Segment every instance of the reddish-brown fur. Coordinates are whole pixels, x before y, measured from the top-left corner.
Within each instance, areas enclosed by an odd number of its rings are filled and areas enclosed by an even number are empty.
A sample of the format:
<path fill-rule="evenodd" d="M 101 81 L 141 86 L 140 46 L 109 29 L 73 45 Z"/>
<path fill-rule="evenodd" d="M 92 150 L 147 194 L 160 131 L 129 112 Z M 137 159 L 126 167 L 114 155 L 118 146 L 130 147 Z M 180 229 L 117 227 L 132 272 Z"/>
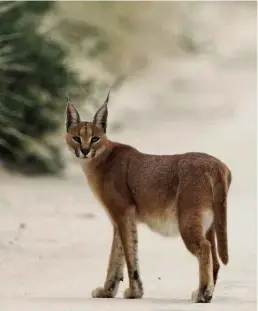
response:
<path fill-rule="evenodd" d="M 104 208 L 112 223 L 114 234 L 105 284 L 92 292 L 92 297 L 115 297 L 120 282 L 123 278 L 123 269 L 126 262 L 130 284 L 124 295 L 125 298 L 142 298 L 143 290 L 138 263 L 138 246 L 137 223 L 144 223 L 153 230 L 165 236 L 181 235 L 187 249 L 199 260 L 199 286 L 192 296 L 193 302 L 210 302 L 217 279 L 220 266 L 217 255 L 216 238 L 217 236 L 218 253 L 221 260 L 224 264 L 228 264 L 227 225 L 227 195 L 231 182 L 231 173 L 227 166 L 216 158 L 205 153 L 191 152 L 183 154 L 169 155 L 152 155 L 143 153 L 130 146 L 110 141 L 106 136 L 108 99 L 96 113 L 93 122 L 82 122 L 78 112 L 72 104 L 68 102 L 66 123 L 67 129 L 66 141 L 70 150 L 74 152 L 78 158 L 92 190 Z"/>

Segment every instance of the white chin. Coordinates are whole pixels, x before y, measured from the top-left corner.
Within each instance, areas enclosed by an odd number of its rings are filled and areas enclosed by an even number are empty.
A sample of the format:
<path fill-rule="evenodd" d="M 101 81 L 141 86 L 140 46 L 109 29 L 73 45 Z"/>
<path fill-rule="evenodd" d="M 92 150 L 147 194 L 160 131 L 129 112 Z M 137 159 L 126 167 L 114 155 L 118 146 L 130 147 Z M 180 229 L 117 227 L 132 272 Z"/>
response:
<path fill-rule="evenodd" d="M 85 155 L 80 152 L 79 155 L 78 159 L 83 160 L 90 160 L 94 157 L 94 153 L 90 152 L 85 156 Z"/>
<path fill-rule="evenodd" d="M 81 160 L 88 160 L 89 159 L 86 155 L 86 157 L 82 155 L 78 158 Z"/>
<path fill-rule="evenodd" d="M 86 156 L 85 156 L 81 154 L 79 157 L 80 160 L 88 160 L 92 159 L 92 155 L 90 154 L 89 154 Z"/>

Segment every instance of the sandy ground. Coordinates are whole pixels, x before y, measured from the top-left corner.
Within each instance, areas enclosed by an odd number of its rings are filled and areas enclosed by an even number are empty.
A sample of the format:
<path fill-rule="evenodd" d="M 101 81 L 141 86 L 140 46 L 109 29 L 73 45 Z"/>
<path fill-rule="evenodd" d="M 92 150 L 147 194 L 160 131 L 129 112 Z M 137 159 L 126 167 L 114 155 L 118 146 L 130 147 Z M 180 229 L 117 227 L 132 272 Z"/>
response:
<path fill-rule="evenodd" d="M 196 288 L 198 283 L 198 271 L 197 262 L 193 256 L 188 253 L 180 239 L 163 238 L 151 232 L 145 226 L 140 227 L 140 265 L 145 291 L 144 299 L 131 301 L 121 299 L 123 290 L 128 286 L 127 277 L 121 285 L 117 299 L 109 300 L 95 300 L 90 297 L 91 289 L 103 284 L 111 241 L 111 227 L 104 212 L 89 191 L 85 179 L 78 166 L 72 165 L 63 179 L 46 178 L 32 179 L 1 173 L 1 185 L 0 268 L 0 310 L 34 310 L 118 310 L 124 309 L 161 311 L 172 310 L 201 310 L 205 308 L 212 310 L 254 310 L 256 305 L 256 176 L 255 159 L 256 155 L 255 128 L 255 71 L 251 68 L 247 71 L 231 69 L 221 74 L 207 69 L 202 71 L 207 74 L 194 82 L 195 97 L 190 96 L 193 90 L 175 93 L 175 105 L 171 109 L 169 103 L 159 106 L 160 98 L 172 84 L 164 84 L 162 89 L 150 88 L 152 93 L 157 95 L 148 108 L 135 109 L 134 120 L 130 120 L 130 110 L 125 118 L 122 113 L 115 105 L 110 107 L 110 118 L 114 120 L 120 116 L 124 124 L 124 130 L 119 134 L 111 133 L 111 139 L 125 141 L 147 152 L 158 153 L 174 153 L 199 150 L 211 153 L 225 161 L 233 171 L 233 181 L 228 204 L 229 222 L 228 227 L 230 260 L 229 265 L 222 268 L 212 304 L 204 305 L 191 304 L 190 297 L 192 290 Z M 127 92 L 131 92 L 135 85 L 140 86 L 142 77 L 124 91 L 114 95 L 114 102 L 128 98 Z M 156 77 L 169 70 L 168 63 L 151 69 Z M 185 102 L 188 106 L 191 101 L 200 103 L 189 111 L 184 110 L 184 106 L 177 107 L 177 103 Z M 210 112 L 212 101 L 222 105 L 226 100 L 228 112 L 225 116 L 224 109 L 218 107 Z M 211 80 L 206 78 L 213 72 Z M 189 70 L 190 66 L 188 62 L 185 67 Z M 147 91 L 145 101 L 149 100 Z M 143 89 L 141 95 L 144 104 Z M 189 71 L 184 76 L 190 77 Z M 163 112 L 157 107 L 163 107 Z"/>
<path fill-rule="evenodd" d="M 227 163 L 233 174 L 233 181 L 228 200 L 228 227 L 230 260 L 228 266 L 222 266 L 218 282 L 212 303 L 207 305 L 192 304 L 190 300 L 191 293 L 198 285 L 198 268 L 196 259 L 186 250 L 180 238 L 176 239 L 163 238 L 143 226 L 139 228 L 139 248 L 140 266 L 145 292 L 144 298 L 140 300 L 121 300 L 123 290 L 128 286 L 127 276 L 121 285 L 117 299 L 91 299 L 91 290 L 103 284 L 105 276 L 110 248 L 112 231 L 107 217 L 90 192 L 79 166 L 72 162 L 64 178 L 42 178 L 32 179 L 0 173 L 1 216 L 0 237 L 0 311 L 27 311 L 106 310 L 163 311 L 207 310 L 250 311 L 256 309 L 256 104 L 256 73 L 254 65 L 245 54 L 245 60 L 223 57 L 215 60 L 197 59 L 179 59 L 175 61 L 156 59 L 142 76 L 130 81 L 115 94 L 112 94 L 110 108 L 110 124 L 119 120 L 122 126 L 119 133 L 110 133 L 110 138 L 132 144 L 143 151 L 154 153 L 178 153 L 188 151 L 202 151 L 211 153 Z M 72 157 L 65 148 L 68 159 Z"/>

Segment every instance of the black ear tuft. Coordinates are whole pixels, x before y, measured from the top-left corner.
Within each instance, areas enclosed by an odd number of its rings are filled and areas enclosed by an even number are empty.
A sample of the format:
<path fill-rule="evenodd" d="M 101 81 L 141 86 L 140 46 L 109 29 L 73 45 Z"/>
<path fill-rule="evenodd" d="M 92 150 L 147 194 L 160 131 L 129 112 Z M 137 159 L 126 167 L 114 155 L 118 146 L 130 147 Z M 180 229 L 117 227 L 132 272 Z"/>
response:
<path fill-rule="evenodd" d="M 109 99 L 110 95 L 110 90 L 109 90 L 106 98 L 104 104 L 108 104 Z"/>

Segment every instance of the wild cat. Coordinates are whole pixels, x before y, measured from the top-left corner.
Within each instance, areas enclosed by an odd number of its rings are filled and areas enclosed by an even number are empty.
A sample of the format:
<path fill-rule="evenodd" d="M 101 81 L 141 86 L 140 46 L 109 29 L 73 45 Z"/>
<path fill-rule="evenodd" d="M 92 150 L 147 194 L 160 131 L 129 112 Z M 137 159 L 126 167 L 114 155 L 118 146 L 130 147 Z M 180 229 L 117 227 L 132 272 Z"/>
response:
<path fill-rule="evenodd" d="M 181 236 L 186 247 L 197 259 L 199 263 L 199 288 L 192 293 L 192 301 L 197 302 L 211 302 L 220 267 L 217 255 L 217 247 L 220 260 L 226 265 L 228 261 L 227 220 L 227 196 L 231 181 L 231 173 L 228 167 L 218 159 L 205 153 L 193 152 L 171 155 L 153 155 L 143 153 L 131 146 L 111 141 L 106 137 L 109 94 L 104 103 L 96 113 L 92 122 L 82 121 L 78 112 L 73 104 L 68 101 L 66 112 L 66 140 L 68 147 L 79 160 L 90 187 L 93 192 L 104 208 L 110 219 L 113 227 L 113 239 L 105 283 L 103 287 L 99 287 L 92 291 L 92 297 L 101 298 L 112 298 L 116 296 L 119 284 L 123 277 L 123 270 L 126 262 L 129 279 L 129 287 L 124 293 L 124 298 L 142 298 L 144 292 L 139 269 L 137 223 L 144 223 L 152 230 L 164 236 Z"/>

